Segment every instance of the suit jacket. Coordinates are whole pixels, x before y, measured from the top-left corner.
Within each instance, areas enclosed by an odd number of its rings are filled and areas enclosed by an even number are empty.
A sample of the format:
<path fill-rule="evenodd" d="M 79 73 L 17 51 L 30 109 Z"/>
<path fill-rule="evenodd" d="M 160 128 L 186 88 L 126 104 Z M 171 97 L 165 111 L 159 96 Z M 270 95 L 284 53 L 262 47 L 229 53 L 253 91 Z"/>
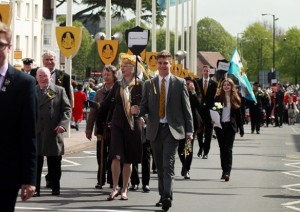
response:
<path fill-rule="evenodd" d="M 56 73 L 56 77 L 55 84 L 59 86 L 61 86 L 65 88 L 65 91 L 69 100 L 72 106 L 73 104 L 73 94 L 71 88 L 70 80 L 70 75 L 66 73 L 65 72 L 58 69 L 55 69 L 54 72 Z"/>
<path fill-rule="evenodd" d="M 8 69 L 2 89 L 0 91 L 0 129 L 1 133 L 0 152 L 0 166 L 2 170 L 2 174 L 0 176 L 0 181 L 3 183 L 0 189 L 7 189 L 14 188 L 23 184 L 28 184 L 35 185 L 36 183 L 37 157 L 36 140 L 36 124 L 37 110 L 36 106 L 37 102 L 36 95 L 36 90 L 35 88 L 36 84 L 34 78 L 25 74 L 9 65 Z"/>
<path fill-rule="evenodd" d="M 171 75 L 169 83 L 166 110 L 166 115 L 171 133 L 175 139 L 180 140 L 185 138 L 187 132 L 193 132 L 193 120 L 189 98 L 188 92 L 185 80 L 172 75 Z M 140 104 L 140 116 L 148 114 L 147 126 L 146 135 L 146 139 L 152 141 L 156 138 L 158 131 L 160 121 L 159 112 L 159 100 L 160 96 L 159 87 L 159 76 L 153 78 L 153 82 L 156 89 L 156 93 L 155 93 L 153 85 L 148 79 L 144 85 L 142 97 L 142 100 Z"/>
<path fill-rule="evenodd" d="M 284 92 L 282 90 L 278 90 L 276 93 L 276 97 L 275 101 L 276 107 L 283 107 L 284 103 Z"/>
<path fill-rule="evenodd" d="M 213 107 L 215 101 L 214 100 L 217 89 L 217 82 L 211 79 L 209 79 L 208 83 L 207 92 L 206 90 L 206 95 L 204 95 L 203 82 L 203 78 L 202 78 L 198 80 L 197 81 L 199 85 L 200 90 L 202 98 L 201 103 L 202 106 L 206 106 L 209 110 L 210 109 Z"/>
<path fill-rule="evenodd" d="M 32 68 L 29 75 L 33 76 L 35 79 L 36 77 L 37 68 L 34 68 L 33 70 Z M 22 69 L 22 70 L 24 73 L 26 72 Z"/>
<path fill-rule="evenodd" d="M 51 82 L 46 94 L 43 94 L 38 84 L 36 87 L 38 98 L 38 116 L 37 133 L 37 137 L 38 151 L 39 155 L 48 156 L 59 156 L 64 154 L 64 139 L 63 134 L 57 134 L 54 130 L 57 126 L 61 126 L 68 130 L 68 128 L 71 115 L 71 106 L 64 89 L 62 87 L 52 84 Z"/>

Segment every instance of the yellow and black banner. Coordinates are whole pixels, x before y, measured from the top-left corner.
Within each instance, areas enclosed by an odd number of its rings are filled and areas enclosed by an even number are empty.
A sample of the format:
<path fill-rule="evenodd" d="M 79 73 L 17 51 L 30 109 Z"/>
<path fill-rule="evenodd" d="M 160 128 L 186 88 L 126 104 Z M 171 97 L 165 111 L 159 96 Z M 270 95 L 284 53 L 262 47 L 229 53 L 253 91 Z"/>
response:
<path fill-rule="evenodd" d="M 139 56 L 141 57 L 143 63 L 145 61 L 146 57 L 146 49 L 144 49 L 140 54 Z M 128 50 L 128 54 L 133 55 L 133 54 L 129 48 Z"/>
<path fill-rule="evenodd" d="M 10 4 L 0 4 L 0 21 L 8 26 L 10 26 L 11 18 L 11 13 L 12 15 L 11 9 L 12 9 Z"/>
<path fill-rule="evenodd" d="M 107 65 L 112 64 L 116 57 L 118 52 L 118 47 L 119 45 L 118 40 L 97 40 L 98 53 L 100 58 L 105 65 Z"/>
<path fill-rule="evenodd" d="M 65 57 L 69 58 L 70 56 L 74 57 L 78 51 L 80 47 L 82 38 L 82 28 L 80 27 L 75 27 L 70 26 L 66 27 L 56 27 L 56 36 L 57 42 L 61 52 L 63 53 Z"/>
<path fill-rule="evenodd" d="M 146 62 L 148 66 L 149 70 L 153 71 L 157 70 L 157 60 L 156 55 L 157 57 L 157 52 L 146 52 Z"/>

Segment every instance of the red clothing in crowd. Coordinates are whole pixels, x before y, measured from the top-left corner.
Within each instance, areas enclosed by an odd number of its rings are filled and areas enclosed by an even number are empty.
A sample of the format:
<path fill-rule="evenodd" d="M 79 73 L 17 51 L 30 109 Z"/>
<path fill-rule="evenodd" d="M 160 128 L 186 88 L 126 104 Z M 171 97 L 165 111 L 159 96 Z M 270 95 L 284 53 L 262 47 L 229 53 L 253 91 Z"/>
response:
<path fill-rule="evenodd" d="M 81 122 L 83 118 L 84 110 L 84 102 L 87 101 L 87 97 L 85 93 L 81 91 L 76 91 L 78 92 L 74 92 L 74 106 L 72 114 L 73 120 L 73 121 L 77 122 Z"/>

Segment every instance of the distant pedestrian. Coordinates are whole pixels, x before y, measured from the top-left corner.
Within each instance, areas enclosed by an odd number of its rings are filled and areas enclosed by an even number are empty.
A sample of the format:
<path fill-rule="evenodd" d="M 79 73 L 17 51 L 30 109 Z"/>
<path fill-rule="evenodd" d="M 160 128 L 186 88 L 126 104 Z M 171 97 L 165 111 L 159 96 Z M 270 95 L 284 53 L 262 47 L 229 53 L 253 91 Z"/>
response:
<path fill-rule="evenodd" d="M 79 123 L 83 120 L 84 114 L 84 104 L 85 104 L 87 100 L 87 96 L 86 95 L 83 91 L 83 86 L 82 84 L 78 84 L 77 87 L 77 91 L 74 92 L 74 107 L 72 113 L 72 121 L 71 128 L 73 128 L 77 130 L 78 132 L 79 128 Z"/>

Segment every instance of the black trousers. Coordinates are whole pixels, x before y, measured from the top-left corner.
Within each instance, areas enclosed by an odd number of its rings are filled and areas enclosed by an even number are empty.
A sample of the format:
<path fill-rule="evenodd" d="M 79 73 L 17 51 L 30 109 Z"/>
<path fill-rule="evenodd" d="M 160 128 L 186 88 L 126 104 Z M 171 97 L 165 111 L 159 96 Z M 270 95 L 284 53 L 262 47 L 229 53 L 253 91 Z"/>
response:
<path fill-rule="evenodd" d="M 198 133 L 197 134 L 198 143 L 202 154 L 202 150 L 204 152 L 203 154 L 207 156 L 210 150 L 211 141 L 213 129 L 213 126 L 210 119 L 208 118 L 203 118 L 204 130 Z M 203 142 L 203 138 L 204 136 L 204 140 Z"/>
<path fill-rule="evenodd" d="M 224 173 L 231 175 L 230 174 L 232 167 L 232 153 L 233 145 L 235 138 L 235 131 L 233 130 L 230 122 L 226 123 L 222 123 L 222 129 L 221 129 L 217 127 L 215 129 L 219 146 L 220 150 L 221 167 Z"/>
<path fill-rule="evenodd" d="M 101 151 L 101 141 L 97 141 L 96 148 L 96 152 L 98 168 L 97 175 L 97 183 L 101 185 L 105 185 L 106 179 L 106 172 L 107 174 L 107 183 L 112 184 L 112 180 L 111 165 L 111 160 L 108 160 L 109 142 L 105 141 L 104 140 L 103 151 Z M 100 179 L 101 161 L 101 154 L 103 154 L 103 158 L 102 165 L 103 163 L 102 169 L 103 167 L 102 174 L 102 181 L 100 184 Z"/>
<path fill-rule="evenodd" d="M 183 169 L 186 169 L 184 170 L 189 171 L 190 169 L 193 157 L 193 149 L 194 137 L 193 135 L 193 140 L 191 142 L 192 152 L 189 153 L 189 155 L 185 155 L 184 151 L 183 153 L 185 147 L 186 141 L 186 139 L 183 139 L 179 141 L 178 152 L 179 157 L 182 164 Z"/>
<path fill-rule="evenodd" d="M 150 169 L 151 151 L 151 147 L 149 139 L 148 141 L 147 139 L 145 143 L 143 143 L 143 148 L 142 167 L 142 185 L 149 185 L 150 179 Z M 131 184 L 134 185 L 138 185 L 140 184 L 140 180 L 138 174 L 138 164 L 134 164 L 132 165 Z"/>
<path fill-rule="evenodd" d="M 252 132 L 256 130 L 257 132 L 260 131 L 260 128 L 262 116 L 261 108 L 253 106 L 252 108 L 251 106 L 249 112 L 250 110 L 251 126 L 251 130 Z"/>
<path fill-rule="evenodd" d="M 283 106 L 275 106 L 274 114 L 275 118 L 275 126 L 282 126 L 283 120 L 283 110 L 284 110 Z"/>
<path fill-rule="evenodd" d="M 46 156 L 47 158 L 48 170 L 47 179 L 45 180 L 50 181 L 52 190 L 60 190 L 60 181 L 62 172 L 61 171 L 61 164 L 62 156 Z M 37 167 L 38 165 L 37 176 L 37 180 L 36 191 L 39 192 L 40 190 L 41 177 L 44 160 L 44 156 L 38 155 L 38 162 Z"/>
<path fill-rule="evenodd" d="M 0 189 L 1 194 L 0 203 L 0 211 L 7 212 L 13 212 L 15 211 L 15 207 L 16 201 L 18 195 L 19 187 L 12 187 L 14 188 L 6 189 Z M 3 183 L 5 183 L 4 181 Z"/>

